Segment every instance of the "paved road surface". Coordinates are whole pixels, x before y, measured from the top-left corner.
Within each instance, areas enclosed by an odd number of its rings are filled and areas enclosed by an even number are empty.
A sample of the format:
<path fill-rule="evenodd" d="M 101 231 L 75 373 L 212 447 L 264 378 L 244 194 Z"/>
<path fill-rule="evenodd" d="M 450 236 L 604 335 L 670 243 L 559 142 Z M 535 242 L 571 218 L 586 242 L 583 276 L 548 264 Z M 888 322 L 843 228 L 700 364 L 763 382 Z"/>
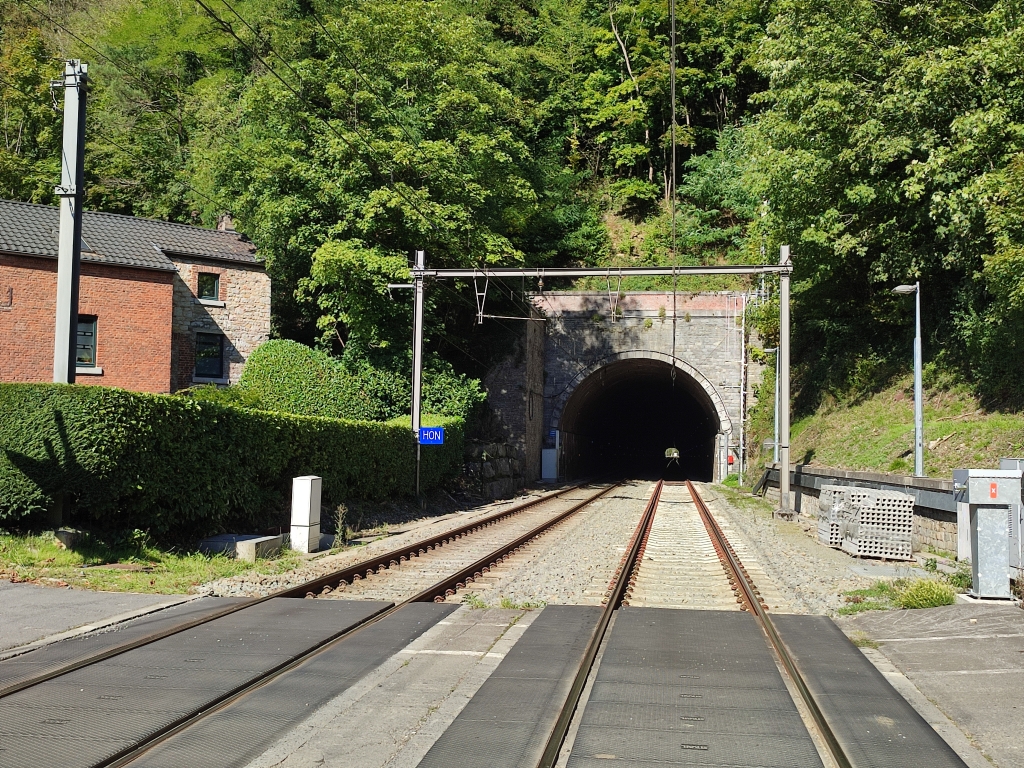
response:
<path fill-rule="evenodd" d="M 118 593 L 43 587 L 32 584 L 16 584 L 0 579 L 0 652 L 79 627 L 97 623 L 121 615 L 165 604 L 180 602 L 183 596 Z"/>

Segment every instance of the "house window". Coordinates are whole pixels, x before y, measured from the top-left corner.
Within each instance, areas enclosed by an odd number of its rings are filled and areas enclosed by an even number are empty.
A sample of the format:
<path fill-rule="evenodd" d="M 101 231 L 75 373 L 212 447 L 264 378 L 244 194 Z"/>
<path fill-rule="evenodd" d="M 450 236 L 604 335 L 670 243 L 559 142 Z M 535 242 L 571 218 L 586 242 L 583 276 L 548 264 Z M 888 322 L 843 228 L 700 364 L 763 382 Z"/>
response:
<path fill-rule="evenodd" d="M 196 340 L 195 375 L 204 378 L 221 378 L 223 374 L 223 335 L 217 334 L 197 333 Z"/>
<path fill-rule="evenodd" d="M 212 300 L 214 301 L 219 300 L 219 275 L 212 273 L 199 273 L 198 278 L 198 299 Z"/>
<path fill-rule="evenodd" d="M 76 355 L 76 367 L 87 368 L 93 368 L 97 366 L 96 359 L 96 340 L 97 318 L 93 316 L 79 315 L 78 320 Z"/>

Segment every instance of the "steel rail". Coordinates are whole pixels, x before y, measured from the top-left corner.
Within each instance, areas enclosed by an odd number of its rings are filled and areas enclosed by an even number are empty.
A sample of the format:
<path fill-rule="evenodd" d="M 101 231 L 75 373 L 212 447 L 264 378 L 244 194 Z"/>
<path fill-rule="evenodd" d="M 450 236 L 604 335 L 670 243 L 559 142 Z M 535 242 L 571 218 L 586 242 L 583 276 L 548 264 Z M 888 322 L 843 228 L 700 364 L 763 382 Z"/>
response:
<path fill-rule="evenodd" d="M 655 486 L 639 523 L 636 528 L 614 579 L 614 584 L 609 594 L 600 618 L 592 634 L 566 700 L 562 707 L 538 764 L 538 768 L 554 768 L 588 678 L 612 617 L 624 598 L 656 512 L 664 482 L 660 480 Z"/>
<path fill-rule="evenodd" d="M 395 613 L 403 607 L 415 602 L 444 601 L 445 596 L 452 593 L 450 586 L 453 578 L 460 582 L 479 574 L 484 561 L 492 565 L 518 550 L 524 543 L 540 535 L 620 486 L 620 483 L 608 486 L 576 504 L 570 509 L 553 517 L 512 542 L 508 542 L 475 563 L 445 578 L 410 598 L 385 608 L 357 624 L 336 634 L 266 672 L 256 679 L 241 685 L 213 699 L 187 715 L 150 734 L 142 740 L 95 764 L 91 768 L 119 768 L 128 765 L 156 746 L 196 723 L 271 682 L 314 657 L 327 651 L 340 642 Z"/>
<path fill-rule="evenodd" d="M 275 598 L 300 598 L 322 590 L 326 586 L 337 585 L 342 581 L 349 583 L 365 574 L 375 573 L 454 540 L 582 487 L 573 485 L 484 517 L 454 529 L 365 560 L 294 587 L 288 587 L 261 597 L 250 599 L 135 639 L 74 660 L 55 669 L 0 687 L 0 699 L 63 675 L 216 620 Z"/>
<path fill-rule="evenodd" d="M 408 602 L 443 602 L 446 596 L 455 594 L 458 588 L 464 588 L 467 583 L 487 572 L 500 560 L 512 555 L 525 544 L 621 485 L 621 483 L 609 486 L 595 495 L 584 500 L 519 537 L 514 541 L 504 545 L 498 549 L 416 595 Z"/>
<path fill-rule="evenodd" d="M 432 550 L 509 518 L 537 505 L 581 488 L 581 485 L 574 485 L 498 512 L 471 522 L 460 527 L 402 547 L 309 581 L 295 587 L 285 589 L 273 596 L 280 597 L 305 597 L 328 586 L 335 587 L 343 581 L 350 584 L 355 580 L 380 572 Z"/>
<path fill-rule="evenodd" d="M 732 573 L 746 608 L 753 614 L 763 630 L 771 646 L 777 654 L 810 714 L 831 756 L 839 768 L 853 768 L 851 761 L 844 751 L 810 691 L 793 658 L 774 625 L 751 580 L 706 504 L 690 481 L 686 481 L 686 485 L 723 564 Z"/>

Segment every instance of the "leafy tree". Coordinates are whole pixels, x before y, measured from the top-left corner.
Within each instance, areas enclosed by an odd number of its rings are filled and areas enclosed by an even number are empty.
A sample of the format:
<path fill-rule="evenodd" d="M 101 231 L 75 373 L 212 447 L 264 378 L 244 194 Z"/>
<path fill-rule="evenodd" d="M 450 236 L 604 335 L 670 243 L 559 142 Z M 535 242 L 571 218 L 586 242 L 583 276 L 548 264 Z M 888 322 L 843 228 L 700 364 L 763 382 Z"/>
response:
<path fill-rule="evenodd" d="M 662 197 L 667 202 L 671 170 L 670 23 L 667 0 L 608 0 L 596 49 L 597 67 L 587 78 L 581 106 L 599 145 L 603 146 L 613 194 L 628 207 L 648 207 Z M 744 0 L 715 0 L 677 4 L 677 146 L 683 150 L 682 157 L 698 155 L 714 148 L 719 131 L 738 122 L 745 114 L 750 95 L 760 89 L 763 82 L 752 66 L 751 57 L 763 34 L 764 14 L 761 4 Z"/>
<path fill-rule="evenodd" d="M 61 125 L 50 94 L 47 70 L 50 53 L 40 33 L 7 2 L 0 5 L 0 80 L 0 196 L 34 202 L 49 200 L 60 175 L 59 154 L 61 139 Z"/>
<path fill-rule="evenodd" d="M 770 202 L 768 227 L 776 240 L 794 244 L 798 280 L 800 345 L 809 405 L 824 390 L 840 391 L 873 386 L 907 363 L 913 311 L 888 291 L 895 283 L 922 280 L 927 356 L 943 350 L 939 361 L 970 372 L 977 365 L 964 352 L 978 343 L 976 318 L 987 316 L 988 292 L 980 271 L 996 246 L 992 191 L 1021 152 L 1024 138 L 1024 93 L 1020 88 L 1022 31 L 1016 2 L 987 2 L 979 6 L 953 0 L 885 5 L 864 0 L 781 0 L 762 47 L 759 68 L 771 80 L 768 90 L 757 98 L 768 107 L 757 122 L 752 176 L 756 190 Z"/>

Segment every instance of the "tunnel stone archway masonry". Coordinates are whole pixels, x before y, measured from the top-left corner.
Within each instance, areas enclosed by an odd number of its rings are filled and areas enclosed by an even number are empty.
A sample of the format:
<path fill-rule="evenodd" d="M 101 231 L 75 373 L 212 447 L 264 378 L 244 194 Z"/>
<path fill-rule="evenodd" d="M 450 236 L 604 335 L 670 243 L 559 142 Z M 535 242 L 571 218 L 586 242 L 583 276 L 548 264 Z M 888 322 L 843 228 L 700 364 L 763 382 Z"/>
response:
<path fill-rule="evenodd" d="M 592 447 L 590 459 L 583 444 L 601 443 L 602 429 L 630 429 L 614 423 L 629 418 L 636 435 L 616 438 L 618 447 L 605 445 L 605 454 L 618 450 L 623 459 L 640 459 L 636 451 L 649 449 L 661 456 L 672 440 L 697 441 L 699 446 L 676 445 L 685 456 L 689 450 L 697 464 L 682 469 L 685 475 L 718 480 L 728 472 L 728 455 L 738 453 L 741 412 L 741 380 L 745 349 L 741 323 L 743 295 L 732 293 L 676 294 L 675 358 L 672 354 L 672 294 L 663 292 L 630 292 L 618 296 L 605 292 L 549 292 L 532 295 L 533 305 L 546 317 L 543 356 L 543 447 L 554 448 L 556 431 L 560 431 L 560 473 L 572 475 L 594 470 L 593 457 L 603 449 Z M 666 424 L 675 412 L 679 423 L 674 433 Z M 677 371 L 675 387 L 667 384 L 673 364 Z"/>
<path fill-rule="evenodd" d="M 523 323 L 522 336 L 508 358 L 490 370 L 484 381 L 489 406 L 497 416 L 503 441 L 521 462 L 524 481 L 531 482 L 540 477 L 542 448 L 555 447 L 554 431 L 572 427 L 559 442 L 564 454 L 560 472 L 569 476 L 592 469 L 580 454 L 581 447 L 613 422 L 619 430 L 633 429 L 635 441 L 619 451 L 629 459 L 650 451 L 644 462 L 660 473 L 668 468 L 663 450 L 672 445 L 680 450 L 682 465 L 696 446 L 700 466 L 677 466 L 682 474 L 697 479 L 720 479 L 728 470 L 727 455 L 738 452 L 741 399 L 740 386 L 744 349 L 740 319 L 743 297 L 735 293 L 677 294 L 676 387 L 669 385 L 672 366 L 672 294 L 663 292 L 629 292 L 616 302 L 621 315 L 613 321 L 610 295 L 604 292 L 545 292 L 530 296 L 538 319 Z M 681 415 L 673 432 L 671 422 L 658 414 L 658 408 Z M 757 366 L 748 367 L 748 407 L 751 401 L 750 383 L 758 379 Z M 696 424 L 696 430 L 686 430 L 689 422 Z"/>

